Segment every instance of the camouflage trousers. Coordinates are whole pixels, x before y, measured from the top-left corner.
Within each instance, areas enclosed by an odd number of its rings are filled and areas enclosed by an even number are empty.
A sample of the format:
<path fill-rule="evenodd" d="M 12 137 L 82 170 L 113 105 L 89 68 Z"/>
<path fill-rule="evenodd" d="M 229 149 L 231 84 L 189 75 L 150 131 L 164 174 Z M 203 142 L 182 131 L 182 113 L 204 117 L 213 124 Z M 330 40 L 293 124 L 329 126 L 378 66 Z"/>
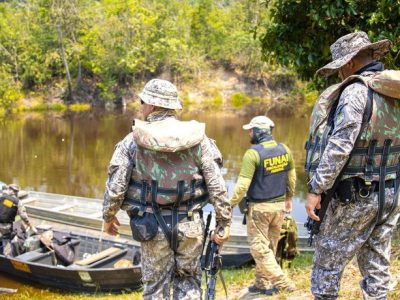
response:
<path fill-rule="evenodd" d="M 316 299 L 337 299 L 339 290 L 341 278 L 345 267 L 355 255 L 363 278 L 360 284 L 365 299 L 386 299 L 390 278 L 389 268 L 390 262 L 391 238 L 399 216 L 400 205 L 391 213 L 390 212 L 394 197 L 394 188 L 385 188 L 385 199 L 384 216 L 387 220 L 381 225 L 376 225 L 376 217 L 378 210 L 378 193 L 372 193 L 368 198 L 362 198 L 357 195 L 355 203 L 345 205 L 340 203 L 337 199 L 332 199 L 322 224 L 320 233 L 316 237 L 316 241 L 311 280 L 311 290 Z"/>
<path fill-rule="evenodd" d="M 275 255 L 280 235 L 281 228 L 284 218 L 283 208 L 282 203 L 257 203 L 249 205 L 247 224 L 248 239 L 250 246 L 250 250 L 256 264 L 256 268 L 255 273 L 256 277 L 255 286 L 259 288 L 269 288 L 270 282 L 276 287 L 282 289 L 293 288 L 293 284 L 282 270 L 276 260 Z"/>
<path fill-rule="evenodd" d="M 170 285 L 172 282 L 173 288 L 173 299 L 201 299 L 202 295 L 201 284 L 202 271 L 200 262 L 203 243 L 204 223 L 198 212 L 195 212 L 191 221 L 185 221 L 185 219 L 178 224 L 178 238 L 179 244 L 176 253 L 171 249 L 169 243 L 160 227 L 156 236 L 152 241 L 141 242 L 142 258 L 142 278 L 144 286 L 143 299 L 170 299 Z"/>

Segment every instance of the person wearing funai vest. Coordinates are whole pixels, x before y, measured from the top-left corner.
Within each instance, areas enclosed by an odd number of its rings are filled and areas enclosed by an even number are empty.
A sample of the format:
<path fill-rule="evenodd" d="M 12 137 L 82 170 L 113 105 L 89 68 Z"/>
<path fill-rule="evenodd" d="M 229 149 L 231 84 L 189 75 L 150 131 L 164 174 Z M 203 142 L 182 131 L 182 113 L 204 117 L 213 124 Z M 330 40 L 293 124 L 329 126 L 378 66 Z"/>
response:
<path fill-rule="evenodd" d="M 125 210 L 129 215 L 133 238 L 141 243 L 142 257 L 142 279 L 144 286 L 143 299 L 170 299 L 170 286 L 173 286 L 173 299 L 202 299 L 201 283 L 202 274 L 200 260 L 202 253 L 204 237 L 204 222 L 202 216 L 202 207 L 208 203 L 213 204 L 216 215 L 216 232 L 221 233 L 211 238 L 221 245 L 228 239 L 230 233 L 231 211 L 224 181 L 221 174 L 222 156 L 215 143 L 205 135 L 205 124 L 194 121 L 179 121 L 174 110 L 182 108 L 175 85 L 166 80 L 154 79 L 147 83 L 139 97 L 141 101 L 141 111 L 146 121 L 135 120 L 133 130 L 117 145 L 110 163 L 103 206 L 103 216 L 106 232 L 113 235 L 117 234 L 119 222 L 116 216 L 119 209 Z"/>
<path fill-rule="evenodd" d="M 294 285 L 283 272 L 275 259 L 275 255 L 285 212 L 290 213 L 292 209 L 292 198 L 294 194 L 296 178 L 293 159 L 289 148 L 283 144 L 279 144 L 272 138 L 273 121 L 265 116 L 258 116 L 253 118 L 249 124 L 244 125 L 243 129 L 248 130 L 251 137 L 251 143 L 255 145 L 246 152 L 243 158 L 241 170 L 230 202 L 233 207 L 241 201 L 245 194 L 248 202 L 247 219 L 248 238 L 251 252 L 256 264 L 256 283 L 248 288 L 248 292 L 252 294 L 259 294 L 270 295 L 280 292 L 290 292 L 294 291 Z"/>
<path fill-rule="evenodd" d="M 354 32 L 341 37 L 331 45 L 332 61 L 317 71 L 321 75 L 328 76 L 338 73 L 342 83 L 330 87 L 322 93 L 315 104 L 311 118 L 310 136 L 306 146 L 307 151 L 305 168 L 309 178 L 306 211 L 310 218 L 320 221 L 314 210 L 321 208 L 321 194 L 330 202 L 323 200 L 328 206 L 319 231 L 315 239 L 315 249 L 311 279 L 311 291 L 316 299 L 337 299 L 339 291 L 341 278 L 345 267 L 355 255 L 363 278 L 360 284 L 364 299 L 386 299 L 390 281 L 389 273 L 391 240 L 399 215 L 400 209 L 398 199 L 395 195 L 399 185 L 400 173 L 400 100 L 380 94 L 369 85 L 369 78 L 373 78 L 384 72 L 382 63 L 376 60 L 381 58 L 389 52 L 391 43 L 388 39 L 372 43 L 365 32 Z"/>

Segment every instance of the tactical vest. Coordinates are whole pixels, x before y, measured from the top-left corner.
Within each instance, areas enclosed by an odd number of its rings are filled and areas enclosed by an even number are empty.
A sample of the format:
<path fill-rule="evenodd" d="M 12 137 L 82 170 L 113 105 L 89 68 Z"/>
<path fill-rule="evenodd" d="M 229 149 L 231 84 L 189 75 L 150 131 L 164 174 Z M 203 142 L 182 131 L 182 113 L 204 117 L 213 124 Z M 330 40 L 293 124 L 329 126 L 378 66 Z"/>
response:
<path fill-rule="evenodd" d="M 258 152 L 260 158 L 260 162 L 253 176 L 252 181 L 248 190 L 247 195 L 251 203 L 252 202 L 263 202 L 285 195 L 287 186 L 287 173 L 290 167 L 289 164 L 289 155 L 283 145 L 279 143 L 276 147 L 268 148 L 264 148 L 262 144 L 257 144 L 251 148 Z"/>
<path fill-rule="evenodd" d="M 360 177 L 368 184 L 374 181 L 395 179 L 400 177 L 400 135 L 399 131 L 400 117 L 400 100 L 376 92 L 386 92 L 380 80 L 378 85 L 376 79 L 380 73 L 368 73 L 362 76 L 354 75 L 349 77 L 341 83 L 329 87 L 319 97 L 314 107 L 311 117 L 311 122 L 309 139 L 306 143 L 305 147 L 306 151 L 306 159 L 305 170 L 310 180 L 314 175 L 333 129 L 333 118 L 340 95 L 344 88 L 355 81 L 363 83 L 368 89 L 368 99 L 359 136 L 356 141 L 346 166 L 342 172 L 341 180 L 351 177 Z M 396 93 L 387 93 L 392 96 Z M 384 71 L 381 73 L 390 72 L 394 71 Z"/>
<path fill-rule="evenodd" d="M 169 206 L 187 204 L 191 206 L 198 203 L 202 203 L 208 201 L 208 193 L 205 182 L 200 170 L 201 162 L 201 148 L 200 143 L 204 136 L 204 124 L 198 123 L 193 121 L 189 122 L 184 122 L 173 119 L 153 122 L 149 123 L 140 121 L 135 121 L 135 126 L 133 131 L 134 139 L 137 145 L 135 163 L 135 167 L 132 172 L 127 195 L 131 203 L 150 205 L 154 197 L 157 204 L 161 206 Z"/>
<path fill-rule="evenodd" d="M 0 197 L 0 223 L 13 223 L 17 214 L 18 210 L 18 205 L 19 199 L 10 195 L 2 194 Z"/>

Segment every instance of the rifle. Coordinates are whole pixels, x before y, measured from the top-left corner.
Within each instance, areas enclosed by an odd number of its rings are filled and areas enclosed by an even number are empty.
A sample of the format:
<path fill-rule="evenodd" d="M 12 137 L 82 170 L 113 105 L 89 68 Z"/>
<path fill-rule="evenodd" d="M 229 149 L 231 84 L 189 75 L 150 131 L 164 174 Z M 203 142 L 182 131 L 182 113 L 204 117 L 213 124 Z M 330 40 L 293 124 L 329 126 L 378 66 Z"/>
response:
<path fill-rule="evenodd" d="M 212 214 L 211 211 L 207 217 L 206 224 L 206 225 L 203 238 L 202 252 L 201 253 L 205 252 L 204 251 L 204 249 L 206 241 L 209 231 L 210 224 L 211 222 Z"/>
<path fill-rule="evenodd" d="M 204 270 L 206 271 L 206 279 L 207 289 L 205 299 L 208 300 L 214 300 L 215 298 L 216 290 L 215 292 L 217 275 L 218 273 L 222 282 L 225 292 L 227 298 L 227 291 L 224 279 L 223 279 L 221 271 L 222 265 L 222 257 L 220 254 L 220 246 L 211 239 L 212 232 L 210 232 L 209 242 L 208 243 L 206 253 Z M 222 227 L 218 233 L 222 237 L 224 233 Z"/>

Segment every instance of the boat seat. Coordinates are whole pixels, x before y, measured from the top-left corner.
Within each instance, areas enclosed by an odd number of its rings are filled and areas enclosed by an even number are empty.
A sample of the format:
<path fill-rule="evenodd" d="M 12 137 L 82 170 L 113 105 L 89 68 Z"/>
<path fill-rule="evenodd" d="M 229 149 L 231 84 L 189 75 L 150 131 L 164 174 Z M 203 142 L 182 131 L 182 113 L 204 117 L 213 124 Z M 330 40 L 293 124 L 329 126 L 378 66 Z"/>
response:
<path fill-rule="evenodd" d="M 66 204 L 58 206 L 57 206 L 53 208 L 52 207 L 52 211 L 54 211 L 58 212 L 64 210 L 66 210 L 72 208 L 76 206 L 76 204 Z"/>
<path fill-rule="evenodd" d="M 105 258 L 113 255 L 121 251 L 124 251 L 120 248 L 116 247 L 111 247 L 109 248 L 104 250 L 85 259 L 80 260 L 75 262 L 74 265 L 81 266 L 87 266 L 92 264 Z"/>
<path fill-rule="evenodd" d="M 91 268 L 97 268 L 102 267 L 107 264 L 116 260 L 125 255 L 128 251 L 127 249 L 119 249 L 121 250 L 111 255 L 100 260 L 95 262 L 87 267 Z"/>
<path fill-rule="evenodd" d="M 54 251 L 51 251 L 43 252 L 43 249 L 35 249 L 37 250 L 30 251 L 17 256 L 14 258 L 27 262 L 34 262 L 43 261 L 49 258 L 51 262 L 55 261 L 55 256 Z"/>

